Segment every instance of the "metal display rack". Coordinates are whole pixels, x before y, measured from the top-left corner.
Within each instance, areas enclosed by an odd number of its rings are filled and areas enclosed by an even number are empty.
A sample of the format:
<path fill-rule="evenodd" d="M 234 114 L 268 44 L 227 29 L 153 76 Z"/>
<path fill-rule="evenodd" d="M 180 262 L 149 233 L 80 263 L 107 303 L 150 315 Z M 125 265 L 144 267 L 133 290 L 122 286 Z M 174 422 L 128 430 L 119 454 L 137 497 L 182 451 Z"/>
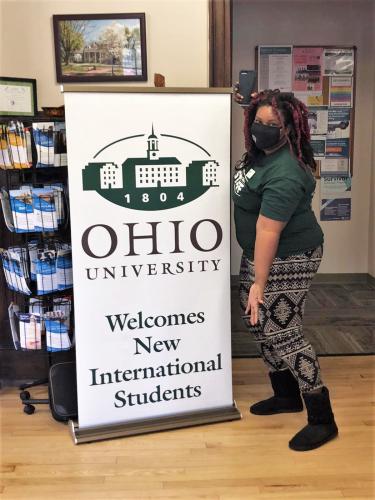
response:
<path fill-rule="evenodd" d="M 40 115 L 32 118 L 0 117 L 0 173 L 2 233 L 1 241 L 0 284 L 2 289 L 3 317 L 7 306 L 8 314 L 6 337 L 10 342 L 0 347 L 3 351 L 13 349 L 30 353 L 42 353 L 46 355 L 49 369 L 61 353 L 74 350 L 72 269 L 71 264 L 69 207 L 67 193 L 67 164 L 63 157 L 65 134 L 64 119 Z M 33 414 L 37 404 L 49 404 L 49 399 L 37 399 L 32 397 L 28 389 L 48 383 L 48 378 L 40 378 L 20 386 L 20 397 L 26 414 Z M 53 128 L 43 129 L 43 123 L 54 123 Z M 16 190 L 22 194 L 11 198 Z M 37 137 L 41 129 L 43 137 Z"/>

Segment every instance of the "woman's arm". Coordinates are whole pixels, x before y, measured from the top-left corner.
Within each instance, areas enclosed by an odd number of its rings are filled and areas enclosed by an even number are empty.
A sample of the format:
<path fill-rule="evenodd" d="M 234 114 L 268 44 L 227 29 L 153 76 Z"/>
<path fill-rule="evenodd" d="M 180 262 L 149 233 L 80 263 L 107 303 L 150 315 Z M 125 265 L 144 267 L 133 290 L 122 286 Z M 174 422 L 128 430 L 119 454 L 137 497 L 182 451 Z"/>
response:
<path fill-rule="evenodd" d="M 247 307 L 245 314 L 251 314 L 250 322 L 254 326 L 258 321 L 258 313 L 259 303 L 263 303 L 263 295 L 271 266 L 277 251 L 280 235 L 287 223 L 271 219 L 259 214 L 256 227 L 256 235 L 254 259 L 255 271 L 255 282 L 250 289 Z"/>

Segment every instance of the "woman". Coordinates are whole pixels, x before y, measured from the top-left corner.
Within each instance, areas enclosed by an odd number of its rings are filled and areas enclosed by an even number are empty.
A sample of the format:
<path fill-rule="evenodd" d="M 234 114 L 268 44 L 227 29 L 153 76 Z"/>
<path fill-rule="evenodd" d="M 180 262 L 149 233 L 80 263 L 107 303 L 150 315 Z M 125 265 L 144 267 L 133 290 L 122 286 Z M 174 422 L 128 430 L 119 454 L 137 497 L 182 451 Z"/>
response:
<path fill-rule="evenodd" d="M 337 436 L 338 431 L 331 408 L 328 389 L 323 384 L 318 360 L 315 351 L 303 334 L 302 323 L 306 296 L 313 278 L 319 267 L 323 253 L 323 233 L 310 206 L 316 183 L 313 173 L 316 167 L 310 142 L 307 107 L 290 93 L 268 90 L 252 95 L 252 99 L 245 111 L 245 140 L 246 152 L 236 168 L 233 186 L 234 213 L 237 239 L 243 250 L 240 273 L 240 304 L 244 312 L 243 319 L 258 346 L 262 357 L 268 368 L 274 396 L 250 406 L 252 414 L 261 415 L 303 411 L 301 393 L 307 409 L 308 423 L 288 444 L 293 450 L 304 451 L 316 448 Z M 235 100 L 240 103 L 242 98 L 235 86 Z"/>

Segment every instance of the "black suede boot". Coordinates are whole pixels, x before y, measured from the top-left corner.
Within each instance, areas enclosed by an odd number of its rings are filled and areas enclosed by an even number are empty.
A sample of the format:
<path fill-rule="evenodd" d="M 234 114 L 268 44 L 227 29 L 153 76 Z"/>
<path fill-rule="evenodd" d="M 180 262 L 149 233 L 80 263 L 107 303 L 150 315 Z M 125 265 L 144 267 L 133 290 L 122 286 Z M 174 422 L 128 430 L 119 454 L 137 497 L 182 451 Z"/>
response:
<path fill-rule="evenodd" d="M 269 372 L 272 387 L 274 391 L 274 396 L 268 399 L 256 403 L 250 407 L 250 412 L 257 415 L 269 415 L 283 413 L 299 412 L 303 410 L 303 404 L 298 383 L 290 370 L 284 370 Z"/>
<path fill-rule="evenodd" d="M 303 394 L 308 416 L 308 425 L 296 434 L 289 443 L 289 447 L 296 451 L 307 451 L 317 448 L 332 439 L 338 435 L 338 429 L 334 419 L 334 415 L 331 408 L 328 389 L 324 386 L 321 392 L 313 392 Z"/>

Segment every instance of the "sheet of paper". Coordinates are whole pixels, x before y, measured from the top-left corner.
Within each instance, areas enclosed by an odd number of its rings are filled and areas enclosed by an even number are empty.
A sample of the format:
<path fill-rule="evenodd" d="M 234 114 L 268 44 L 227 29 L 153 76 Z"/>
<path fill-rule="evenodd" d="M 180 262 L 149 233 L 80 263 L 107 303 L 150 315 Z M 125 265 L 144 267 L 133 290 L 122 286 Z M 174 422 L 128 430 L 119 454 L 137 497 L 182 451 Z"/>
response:
<path fill-rule="evenodd" d="M 329 96 L 329 102 L 331 107 L 352 107 L 353 85 L 352 81 L 352 77 L 330 77 Z"/>
<path fill-rule="evenodd" d="M 349 138 L 332 139 L 328 138 L 326 142 L 326 158 L 349 158 Z"/>
<path fill-rule="evenodd" d="M 338 49 L 324 49 L 324 74 L 329 76 L 342 75 L 342 76 L 349 75 L 353 75 L 354 65 L 354 53 L 353 49 Z"/>
<path fill-rule="evenodd" d="M 309 107 L 308 112 L 308 121 L 310 133 L 312 135 L 323 135 L 327 134 L 328 122 L 328 107 Z"/>
<path fill-rule="evenodd" d="M 351 216 L 351 178 L 347 175 L 326 175 L 321 177 L 320 204 L 320 218 L 322 221 L 343 220 L 350 220 Z"/>
<path fill-rule="evenodd" d="M 293 79 L 292 90 L 302 92 L 322 92 L 322 79 L 323 47 L 293 47 Z"/>
<path fill-rule="evenodd" d="M 32 87 L 27 85 L 12 85 L 4 81 L 0 82 L 0 108 L 2 112 L 11 113 L 17 113 L 21 115 L 25 113 L 34 113 L 32 102 L 33 104 Z"/>
<path fill-rule="evenodd" d="M 351 112 L 351 108 L 330 107 L 328 110 L 328 130 L 327 137 L 330 139 L 335 139 L 348 138 L 349 140 L 350 134 Z"/>
<path fill-rule="evenodd" d="M 343 174 L 348 175 L 349 171 L 350 164 L 348 158 L 321 158 L 321 175 L 330 174 Z"/>
<path fill-rule="evenodd" d="M 271 89 L 278 89 L 289 92 L 292 90 L 292 46 L 259 46 L 258 51 L 258 90 Z"/>
<path fill-rule="evenodd" d="M 326 137 L 323 135 L 316 135 L 312 137 L 311 142 L 312 150 L 313 148 L 314 158 L 321 159 L 319 158 L 324 158 L 326 153 Z"/>

